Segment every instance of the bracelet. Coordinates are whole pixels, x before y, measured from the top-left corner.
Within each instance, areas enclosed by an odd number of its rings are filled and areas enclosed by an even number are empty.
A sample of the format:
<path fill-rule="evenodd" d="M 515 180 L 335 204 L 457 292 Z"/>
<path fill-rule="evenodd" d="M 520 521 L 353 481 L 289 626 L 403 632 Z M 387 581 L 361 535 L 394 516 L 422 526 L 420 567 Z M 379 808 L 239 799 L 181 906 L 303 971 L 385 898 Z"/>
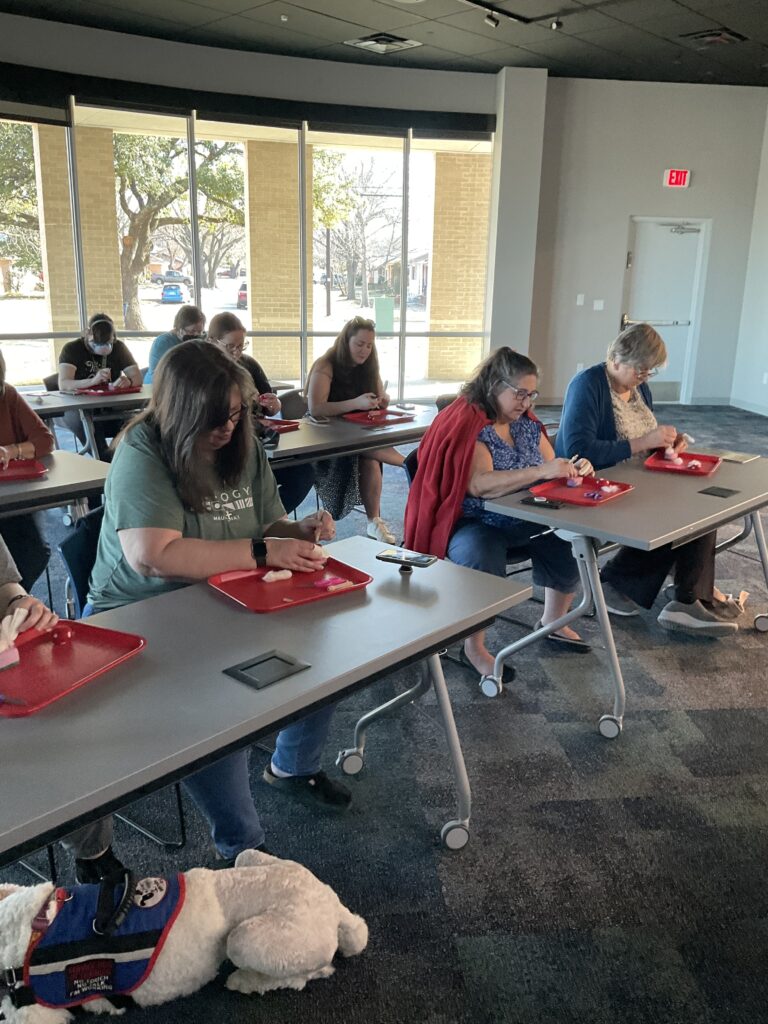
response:
<path fill-rule="evenodd" d="M 6 609 L 10 608 L 11 605 L 17 601 L 25 598 L 29 596 L 27 593 L 21 593 L 14 596 L 7 602 Z"/>

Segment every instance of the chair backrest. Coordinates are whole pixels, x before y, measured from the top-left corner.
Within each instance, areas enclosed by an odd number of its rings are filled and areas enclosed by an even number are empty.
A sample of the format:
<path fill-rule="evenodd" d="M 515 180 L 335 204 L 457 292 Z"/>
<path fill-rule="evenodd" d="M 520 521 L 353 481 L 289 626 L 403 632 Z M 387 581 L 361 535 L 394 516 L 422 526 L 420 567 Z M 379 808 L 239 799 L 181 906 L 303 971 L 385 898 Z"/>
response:
<path fill-rule="evenodd" d="M 404 460 L 404 467 L 409 481 L 409 485 L 413 483 L 418 467 L 418 447 L 408 453 Z"/>
<path fill-rule="evenodd" d="M 455 394 L 443 394 L 437 396 L 435 401 L 438 411 L 441 411 L 455 401 L 458 396 Z"/>
<path fill-rule="evenodd" d="M 42 382 L 46 390 L 50 392 L 59 390 L 59 382 L 58 373 L 54 373 L 43 378 Z"/>
<path fill-rule="evenodd" d="M 80 618 L 87 599 L 89 579 L 96 558 L 98 543 L 105 508 L 101 506 L 93 510 L 77 521 L 74 528 L 58 546 L 72 585 L 75 617 Z"/>
<path fill-rule="evenodd" d="M 282 414 L 285 419 L 300 419 L 308 412 L 308 402 L 301 389 L 297 388 L 283 392 L 280 396 Z"/>

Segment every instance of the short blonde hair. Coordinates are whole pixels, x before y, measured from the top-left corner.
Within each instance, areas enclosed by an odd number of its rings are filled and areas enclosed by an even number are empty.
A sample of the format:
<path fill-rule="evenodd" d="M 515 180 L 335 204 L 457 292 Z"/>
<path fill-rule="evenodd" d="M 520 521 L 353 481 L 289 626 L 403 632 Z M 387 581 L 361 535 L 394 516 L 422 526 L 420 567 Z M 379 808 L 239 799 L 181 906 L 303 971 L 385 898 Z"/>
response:
<path fill-rule="evenodd" d="M 619 334 L 608 348 L 607 361 L 616 361 L 637 368 L 650 370 L 667 362 L 667 352 L 665 344 L 660 335 L 647 323 L 632 324 Z"/>

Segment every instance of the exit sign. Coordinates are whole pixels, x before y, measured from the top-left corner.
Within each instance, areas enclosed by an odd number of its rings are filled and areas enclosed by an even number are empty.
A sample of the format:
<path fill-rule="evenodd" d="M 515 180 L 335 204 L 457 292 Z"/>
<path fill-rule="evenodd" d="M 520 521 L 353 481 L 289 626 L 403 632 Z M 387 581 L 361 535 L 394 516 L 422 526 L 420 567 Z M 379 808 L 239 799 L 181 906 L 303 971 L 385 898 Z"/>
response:
<path fill-rule="evenodd" d="M 686 169 L 666 169 L 664 172 L 663 183 L 664 187 L 673 188 L 688 188 L 690 184 L 690 170 Z"/>

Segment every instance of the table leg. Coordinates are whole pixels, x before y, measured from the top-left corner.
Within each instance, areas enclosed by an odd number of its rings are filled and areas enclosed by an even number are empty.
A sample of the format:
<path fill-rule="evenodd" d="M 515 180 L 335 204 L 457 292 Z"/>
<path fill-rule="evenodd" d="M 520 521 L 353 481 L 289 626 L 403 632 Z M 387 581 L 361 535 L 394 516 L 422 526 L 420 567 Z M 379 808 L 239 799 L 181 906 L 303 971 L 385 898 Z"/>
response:
<path fill-rule="evenodd" d="M 72 525 L 73 525 L 80 519 L 85 517 L 89 512 L 88 500 L 84 498 L 77 498 L 68 507 L 68 512 Z"/>
<path fill-rule="evenodd" d="M 79 411 L 82 425 L 87 441 L 85 453 L 89 453 L 95 459 L 99 459 L 99 455 L 92 415 L 90 410 L 81 407 Z"/>
<path fill-rule="evenodd" d="M 448 849 L 455 850 L 463 848 L 469 840 L 469 822 L 471 810 L 471 792 L 462 751 L 439 655 L 433 653 L 428 660 L 428 666 L 445 732 L 457 793 L 457 818 L 446 822 L 441 831 L 441 840 Z"/>
<path fill-rule="evenodd" d="M 759 510 L 752 513 L 750 517 L 754 531 L 759 554 L 766 582 L 766 586 L 768 586 L 768 549 Z"/>
<path fill-rule="evenodd" d="M 593 539 L 576 534 L 572 541 L 574 553 L 580 564 L 584 564 L 588 578 L 602 637 L 608 657 L 614 685 L 614 706 L 612 715 L 604 715 L 599 719 L 598 730 L 602 736 L 612 739 L 618 737 L 622 728 L 625 709 L 625 692 L 623 678 L 600 579 L 596 543 Z"/>
<path fill-rule="evenodd" d="M 420 665 L 421 679 L 417 684 L 385 703 L 368 712 L 359 719 L 355 726 L 353 747 L 339 751 L 335 764 L 346 774 L 351 775 L 357 775 L 364 767 L 364 752 L 367 729 L 374 721 L 415 700 L 427 693 L 433 685 L 426 664 Z"/>

